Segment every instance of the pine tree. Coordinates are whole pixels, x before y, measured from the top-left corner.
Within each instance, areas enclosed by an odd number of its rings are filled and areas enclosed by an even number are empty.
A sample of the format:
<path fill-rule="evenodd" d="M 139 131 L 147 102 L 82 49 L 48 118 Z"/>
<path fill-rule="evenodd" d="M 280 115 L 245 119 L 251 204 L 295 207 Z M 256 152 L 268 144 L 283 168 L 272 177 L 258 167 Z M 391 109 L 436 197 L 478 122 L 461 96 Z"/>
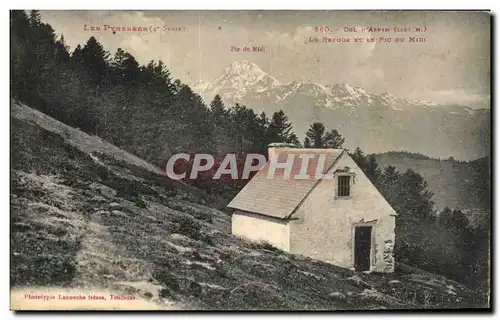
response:
<path fill-rule="evenodd" d="M 113 58 L 110 62 L 111 68 L 112 66 L 114 78 L 112 83 L 114 84 L 114 85 L 123 83 L 123 77 L 124 77 L 123 73 L 125 57 L 125 52 L 122 48 L 118 48 Z"/>
<path fill-rule="evenodd" d="M 255 134 L 253 139 L 254 141 L 254 150 L 251 151 L 262 154 L 267 154 L 267 148 L 269 144 L 273 142 L 267 135 L 269 129 L 270 121 L 265 112 L 263 112 L 257 116 L 255 120 L 254 129 Z"/>
<path fill-rule="evenodd" d="M 453 215 L 452 211 L 449 207 L 445 207 L 439 214 L 438 219 L 438 223 L 442 226 L 446 228 L 448 228 L 452 227 L 453 223 Z"/>
<path fill-rule="evenodd" d="M 311 125 L 306 133 L 306 139 L 308 139 L 304 141 L 304 148 L 330 148 L 334 149 L 341 148 L 345 140 L 342 136 L 337 130 L 332 130 L 329 132 L 325 132 L 326 130 L 324 123 L 316 122 Z"/>
<path fill-rule="evenodd" d="M 96 38 L 92 36 L 86 43 L 81 52 L 82 53 L 83 63 L 85 70 L 92 80 L 96 85 L 102 85 L 108 77 L 109 67 L 109 52 L 106 51 L 102 45 L 98 42 Z"/>
<path fill-rule="evenodd" d="M 112 59 L 111 64 L 115 78 L 114 80 L 116 84 L 123 84 L 129 86 L 134 86 L 138 85 L 140 79 L 139 78 L 140 71 L 139 64 L 133 56 L 129 53 L 124 51 L 120 48 L 118 48 L 113 60 Z"/>
<path fill-rule="evenodd" d="M 399 214 L 399 219 L 414 222 L 430 223 L 434 221 L 436 217 L 436 213 L 434 209 L 434 202 L 432 201 L 433 193 L 428 189 L 427 182 L 422 178 L 423 177 L 409 168 L 405 173 L 400 176 L 393 191 L 396 196 L 393 207 Z"/>
<path fill-rule="evenodd" d="M 292 133 L 292 125 L 289 121 L 289 119 L 282 110 L 274 113 L 272 117 L 269 125 L 267 129 L 267 134 L 268 139 L 272 142 L 290 142 L 290 137 Z"/>
<path fill-rule="evenodd" d="M 179 88 L 174 88 L 169 70 L 166 67 L 161 60 L 157 62 L 151 60 L 147 66 L 140 68 L 140 82 L 141 86 L 145 91 L 149 97 L 152 112 L 155 112 L 159 119 L 168 119 L 172 118 L 172 114 L 178 111 L 173 110 L 175 103 L 176 97 L 184 85 L 179 82 Z"/>
<path fill-rule="evenodd" d="M 364 153 L 360 147 L 357 147 L 353 153 L 349 153 L 351 157 L 362 170 L 366 172 L 366 170 L 368 167 L 368 162 L 366 157 Z"/>
<path fill-rule="evenodd" d="M 172 91 L 174 95 L 177 95 L 180 91 L 182 87 L 183 86 L 181 81 L 178 79 L 177 79 L 173 82 L 172 87 Z"/>
<path fill-rule="evenodd" d="M 21 98 L 22 96 L 25 100 L 31 93 L 31 89 L 27 80 L 28 74 L 28 49 L 27 44 L 29 40 L 30 21 L 28 16 L 24 10 L 12 10 L 10 13 L 11 39 L 10 52 L 11 57 L 10 70 L 10 88 L 12 96 L 16 98 Z"/>
<path fill-rule="evenodd" d="M 306 136 L 304 140 L 304 145 L 303 143 L 304 148 L 311 148 L 312 143 L 311 143 L 310 139 Z"/>
<path fill-rule="evenodd" d="M 304 141 L 304 147 L 307 148 L 323 148 L 324 146 L 324 136 L 325 128 L 324 124 L 317 122 L 316 122 L 311 125 L 306 133 L 306 139 L 308 139 Z"/>
<path fill-rule="evenodd" d="M 58 64 L 62 65 L 67 66 L 70 60 L 69 47 L 66 43 L 64 37 L 64 35 L 61 35 L 59 39 L 59 40 L 56 41 L 55 52 L 55 58 Z"/>
<path fill-rule="evenodd" d="M 380 169 L 376 159 L 375 155 L 372 154 L 368 156 L 367 161 L 367 167 L 365 172 L 367 176 L 372 182 L 376 184 L 376 182 L 379 177 L 381 173 L 381 169 Z"/>
<path fill-rule="evenodd" d="M 328 148 L 337 149 L 341 149 L 345 140 L 342 136 L 337 130 L 333 129 L 325 135 L 324 140 L 324 147 Z"/>
<path fill-rule="evenodd" d="M 159 60 L 157 64 L 155 65 L 154 69 L 154 73 L 156 82 L 156 86 L 164 93 L 168 96 L 170 96 L 174 93 L 171 74 L 167 67 L 165 65 L 163 61 Z"/>
<path fill-rule="evenodd" d="M 231 112 L 232 124 L 231 135 L 234 140 L 235 151 L 239 154 L 241 154 L 252 147 L 252 130 L 251 122 L 256 118 L 254 113 L 249 109 L 245 106 L 236 103 Z"/>
<path fill-rule="evenodd" d="M 230 141 L 229 131 L 231 126 L 230 117 L 230 112 L 226 108 L 220 96 L 216 95 L 210 104 L 210 120 L 212 128 L 213 134 L 213 139 L 219 149 L 226 147 L 231 144 Z"/>
<path fill-rule="evenodd" d="M 189 86 L 184 85 L 176 96 L 175 109 L 176 114 L 171 115 L 180 122 L 178 125 L 185 124 L 184 128 L 179 132 L 179 136 L 186 142 L 184 144 L 186 148 L 194 151 L 211 149 L 213 143 L 212 138 L 212 132 L 210 122 L 210 113 L 200 96 L 194 93 Z"/>
<path fill-rule="evenodd" d="M 83 56 L 82 48 L 80 44 L 78 44 L 72 52 L 70 61 L 72 65 L 72 67 L 76 70 L 80 69 L 78 68 L 83 68 L 84 59 Z"/>
<path fill-rule="evenodd" d="M 380 169 L 376 159 L 375 155 L 372 154 L 367 156 L 366 157 L 364 153 L 358 146 L 353 153 L 350 153 L 350 156 L 363 171 L 371 181 L 373 183 L 378 187 L 378 180 L 382 174 L 382 170 Z"/>
<path fill-rule="evenodd" d="M 297 147 L 301 147 L 301 144 L 298 138 L 295 133 L 291 133 L 288 138 L 286 142 L 289 143 L 293 144 Z"/>
<path fill-rule="evenodd" d="M 30 17 L 29 19 L 31 27 L 39 27 L 41 24 L 41 15 L 39 11 L 40 10 L 31 10 L 30 13 Z"/>
<path fill-rule="evenodd" d="M 211 116 L 213 121 L 219 122 L 223 122 L 227 121 L 229 116 L 229 112 L 227 111 L 223 102 L 220 96 L 216 95 L 210 104 Z"/>
<path fill-rule="evenodd" d="M 377 188 L 396 211 L 399 212 L 403 199 L 401 199 L 399 186 L 401 175 L 394 166 L 388 166 L 382 170 L 376 182 L 376 186 Z"/>

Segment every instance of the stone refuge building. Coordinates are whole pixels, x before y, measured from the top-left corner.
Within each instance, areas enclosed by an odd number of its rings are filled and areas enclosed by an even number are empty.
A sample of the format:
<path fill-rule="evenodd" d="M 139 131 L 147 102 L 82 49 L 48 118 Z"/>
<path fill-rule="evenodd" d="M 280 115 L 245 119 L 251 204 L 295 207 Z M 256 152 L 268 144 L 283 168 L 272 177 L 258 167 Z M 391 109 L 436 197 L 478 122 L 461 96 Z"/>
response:
<path fill-rule="evenodd" d="M 234 209 L 232 217 L 232 233 L 255 241 L 265 241 L 280 249 L 295 254 L 299 254 L 357 271 L 394 272 L 395 211 L 344 149 L 312 149 L 292 148 L 285 144 L 270 144 L 267 163 L 248 183 L 230 203 L 227 207 Z M 275 169 L 274 163 L 285 163 L 293 157 L 291 169 Z M 331 178 L 320 177 L 322 173 Z M 304 174 L 311 178 L 305 179 Z M 306 173 L 302 167 L 307 167 Z"/>

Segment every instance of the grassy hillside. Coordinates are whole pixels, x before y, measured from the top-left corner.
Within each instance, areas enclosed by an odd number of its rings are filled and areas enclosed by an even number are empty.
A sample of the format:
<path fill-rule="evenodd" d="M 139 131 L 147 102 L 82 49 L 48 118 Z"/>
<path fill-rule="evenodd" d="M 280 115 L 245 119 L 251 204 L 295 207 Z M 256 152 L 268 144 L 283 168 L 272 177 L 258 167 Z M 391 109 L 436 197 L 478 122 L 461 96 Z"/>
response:
<path fill-rule="evenodd" d="M 11 103 L 11 287 L 15 290 L 37 287 L 46 290 L 63 287 L 73 290 L 93 290 L 133 295 L 158 309 L 251 309 L 312 310 L 436 308 L 486 307 L 486 301 L 458 283 L 439 276 L 405 266 L 399 266 L 396 273 L 388 275 L 359 273 L 307 258 L 288 254 L 263 243 L 253 243 L 230 235 L 230 215 L 222 209 L 220 201 L 182 183 L 169 181 L 156 167 L 101 140 L 74 129 L 23 105 Z M 96 303 L 93 308 L 109 308 L 109 305 Z M 20 294 L 11 304 L 22 303 Z M 125 308 L 135 308 L 131 303 Z"/>
<path fill-rule="evenodd" d="M 381 167 L 385 167 L 389 165 L 393 166 L 401 172 L 411 169 L 418 173 L 427 181 L 429 188 L 434 194 L 433 199 L 438 210 L 442 210 L 446 206 L 453 209 L 460 209 L 466 212 L 473 213 L 484 213 L 490 211 L 489 194 L 490 182 L 489 159 L 488 157 L 469 162 L 460 162 L 453 160 L 439 160 L 408 153 L 390 152 L 392 153 L 376 154 L 377 161 Z"/>

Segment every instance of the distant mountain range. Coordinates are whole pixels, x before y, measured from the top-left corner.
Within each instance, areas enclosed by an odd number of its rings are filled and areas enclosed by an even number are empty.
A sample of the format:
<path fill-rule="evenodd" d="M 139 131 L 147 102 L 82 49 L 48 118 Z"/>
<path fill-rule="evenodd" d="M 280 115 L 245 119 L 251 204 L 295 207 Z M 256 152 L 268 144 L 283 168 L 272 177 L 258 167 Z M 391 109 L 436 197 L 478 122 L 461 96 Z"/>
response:
<path fill-rule="evenodd" d="M 294 125 L 294 130 L 301 140 L 310 124 L 316 121 L 322 122 L 330 129 L 336 129 L 346 137 L 346 148 L 353 149 L 358 146 L 368 153 L 383 152 L 393 150 L 406 150 L 425 154 L 438 158 L 452 157 L 470 160 L 486 156 L 489 150 L 490 124 L 490 111 L 486 109 L 475 109 L 459 105 L 440 105 L 430 102 L 400 98 L 388 92 L 379 94 L 372 93 L 361 88 L 343 84 L 324 85 L 310 82 L 293 81 L 288 83 L 282 83 L 264 71 L 254 63 L 245 60 L 233 62 L 223 73 L 212 81 L 199 83 L 192 89 L 200 94 L 205 101 L 210 102 L 216 94 L 220 95 L 226 104 L 231 106 L 238 102 L 259 112 L 263 111 L 270 115 L 276 111 L 283 109 Z"/>

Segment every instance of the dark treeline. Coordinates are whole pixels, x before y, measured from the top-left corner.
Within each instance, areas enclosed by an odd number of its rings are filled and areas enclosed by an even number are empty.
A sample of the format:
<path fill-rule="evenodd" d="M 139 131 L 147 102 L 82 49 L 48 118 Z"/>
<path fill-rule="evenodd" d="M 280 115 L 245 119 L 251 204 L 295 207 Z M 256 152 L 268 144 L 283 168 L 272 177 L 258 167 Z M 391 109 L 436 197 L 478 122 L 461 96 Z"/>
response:
<path fill-rule="evenodd" d="M 403 173 L 398 172 L 395 167 L 389 166 L 383 169 L 379 168 L 374 155 L 366 155 L 358 148 L 350 155 L 362 169 L 398 214 L 396 221 L 396 243 L 395 247 L 396 259 L 400 263 L 405 263 L 434 273 L 441 274 L 467 285 L 481 293 L 479 300 L 483 299 L 482 303 L 486 303 L 489 282 L 489 226 L 490 216 L 485 214 L 481 216 L 477 225 L 473 226 L 463 211 L 446 208 L 438 214 L 435 209 L 432 199 L 433 194 L 428 188 L 426 181 L 417 173 L 410 169 Z"/>
<path fill-rule="evenodd" d="M 300 143 L 286 114 L 282 110 L 268 117 L 265 113 L 256 114 L 253 110 L 238 104 L 227 107 L 218 95 L 207 105 L 191 88 L 172 76 L 163 61 L 153 61 L 141 66 L 132 55 L 120 49 L 112 55 L 92 36 L 83 46 L 78 45 L 71 53 L 62 35 L 57 36 L 51 26 L 41 22 L 39 11 L 34 10 L 28 14 L 24 11 L 11 11 L 11 96 L 65 123 L 93 135 L 97 135 L 142 158 L 161 165 L 171 155 L 177 152 L 223 154 L 230 152 L 239 154 L 252 153 L 267 154 L 267 144 L 274 142 Z M 446 209 L 438 215 L 431 200 L 432 195 L 422 177 L 411 170 L 401 174 L 393 167 L 379 168 L 373 155 L 365 155 L 359 147 L 351 155 L 397 212 L 396 248 L 397 260 L 433 272 L 442 274 L 473 287 L 486 290 L 489 263 L 489 216 L 476 227 L 470 226 L 464 214 L 457 210 Z M 342 148 L 345 139 L 335 130 L 328 131 L 322 123 L 313 123 L 307 132 L 303 146 L 307 148 Z M 207 190 L 226 188 L 233 194 L 244 184 L 236 183 L 229 187 L 206 179 L 195 183 Z"/>
<path fill-rule="evenodd" d="M 387 151 L 389 152 L 380 153 L 380 155 L 387 155 L 396 158 L 408 158 L 415 159 L 424 160 L 445 161 L 450 161 L 450 162 L 462 164 L 467 163 L 467 161 L 458 159 L 456 159 L 451 156 L 445 159 L 435 159 L 420 153 L 417 153 L 405 151 Z"/>
<path fill-rule="evenodd" d="M 82 46 L 78 45 L 71 53 L 62 35 L 57 36 L 51 26 L 40 21 L 40 13 L 35 10 L 27 14 L 23 11 L 11 11 L 11 96 L 20 100 L 65 123 L 91 134 L 97 135 L 151 162 L 159 161 L 178 151 L 201 152 L 243 152 L 247 150 L 264 153 L 269 142 L 299 142 L 284 111 L 277 112 L 269 117 L 265 113 L 258 114 L 243 105 L 227 107 L 217 95 L 208 107 L 200 97 L 178 79 L 173 79 L 163 61 L 153 61 L 141 66 L 132 55 L 120 49 L 111 55 L 93 36 Z"/>
<path fill-rule="evenodd" d="M 414 159 L 420 159 L 433 160 L 430 157 L 419 153 L 410 152 L 406 151 L 387 151 L 389 152 L 380 153 L 383 154 L 388 155 L 393 157 L 402 158 L 406 157 Z"/>

